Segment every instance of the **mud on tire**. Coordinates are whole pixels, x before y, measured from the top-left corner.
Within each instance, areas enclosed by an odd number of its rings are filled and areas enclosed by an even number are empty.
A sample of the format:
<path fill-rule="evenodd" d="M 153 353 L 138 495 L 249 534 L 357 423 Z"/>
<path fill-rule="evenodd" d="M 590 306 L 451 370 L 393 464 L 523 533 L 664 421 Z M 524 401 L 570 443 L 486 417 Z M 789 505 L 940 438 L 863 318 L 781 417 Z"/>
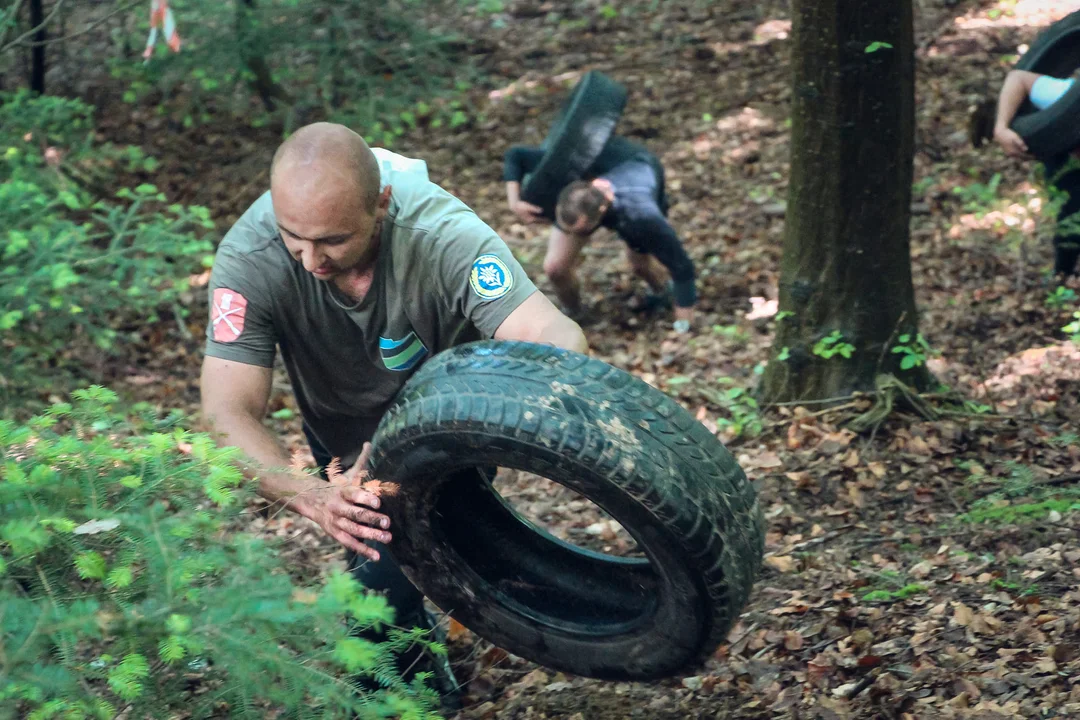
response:
<path fill-rule="evenodd" d="M 628 373 L 580 354 L 528 343 L 484 341 L 440 353 L 416 373 L 384 417 L 374 438 L 371 470 L 377 478 L 402 484 L 402 493 L 384 504 L 394 527 L 393 552 L 407 575 L 428 597 L 475 633 L 519 656 L 574 674 L 611 679 L 649 679 L 689 671 L 721 643 L 746 603 L 763 553 L 764 523 L 754 489 L 729 452 L 676 402 Z M 517 515 L 476 468 L 509 467 L 546 477 L 584 495 L 605 510 L 631 534 L 647 559 L 614 558 L 562 542 Z"/>

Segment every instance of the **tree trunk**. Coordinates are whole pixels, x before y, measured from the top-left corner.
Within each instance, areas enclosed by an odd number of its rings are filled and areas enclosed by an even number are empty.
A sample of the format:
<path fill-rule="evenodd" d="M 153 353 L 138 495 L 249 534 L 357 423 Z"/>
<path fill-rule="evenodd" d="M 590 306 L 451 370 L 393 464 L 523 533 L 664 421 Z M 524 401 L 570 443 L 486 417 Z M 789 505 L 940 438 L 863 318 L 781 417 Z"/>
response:
<path fill-rule="evenodd" d="M 255 9 L 255 0 L 236 0 L 235 31 L 243 63 L 251 74 L 250 85 L 258 94 L 266 110 L 271 112 L 291 102 L 290 96 L 279 84 L 274 81 L 269 67 L 252 31 L 251 16 Z"/>
<path fill-rule="evenodd" d="M 46 49 L 47 32 L 44 24 L 45 18 L 43 4 L 43 0 L 30 0 L 29 7 L 30 24 L 31 28 L 41 27 L 32 37 L 33 45 L 31 49 L 31 60 L 30 89 L 34 92 L 45 95 Z"/>
<path fill-rule="evenodd" d="M 763 380 L 762 394 L 768 402 L 821 399 L 873 388 L 877 374 L 894 373 L 906 383 L 922 388 L 930 378 L 923 364 L 901 371 L 902 355 L 891 351 L 906 333 L 913 347 L 918 330 L 908 244 L 914 143 L 914 48 L 912 0 L 793 0 L 793 70 L 791 166 L 780 282 L 777 334 Z"/>

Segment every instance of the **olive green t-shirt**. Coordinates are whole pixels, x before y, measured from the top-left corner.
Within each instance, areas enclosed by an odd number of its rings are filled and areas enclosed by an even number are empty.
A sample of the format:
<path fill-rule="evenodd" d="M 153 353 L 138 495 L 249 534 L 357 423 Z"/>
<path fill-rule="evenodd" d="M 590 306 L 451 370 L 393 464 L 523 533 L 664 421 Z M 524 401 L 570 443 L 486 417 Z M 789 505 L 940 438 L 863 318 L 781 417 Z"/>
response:
<path fill-rule="evenodd" d="M 499 236 L 460 201 L 416 172 L 397 171 L 384 163 L 381 185 L 392 185 L 390 206 L 383 230 L 371 288 L 358 305 L 330 283 L 317 279 L 289 254 L 278 232 L 269 191 L 259 198 L 234 225 L 217 249 L 210 285 L 210 321 L 207 331 L 206 355 L 252 365 L 272 367 L 279 347 L 305 422 L 326 449 L 349 466 L 408 377 L 430 356 L 460 343 L 491 337 L 506 317 L 537 289 Z"/>

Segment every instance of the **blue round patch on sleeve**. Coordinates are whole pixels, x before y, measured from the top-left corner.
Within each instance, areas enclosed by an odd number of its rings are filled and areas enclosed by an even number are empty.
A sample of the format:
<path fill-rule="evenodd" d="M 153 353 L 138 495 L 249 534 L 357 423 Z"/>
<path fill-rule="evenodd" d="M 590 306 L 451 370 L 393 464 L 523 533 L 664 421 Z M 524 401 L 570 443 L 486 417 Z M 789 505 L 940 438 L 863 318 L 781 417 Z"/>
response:
<path fill-rule="evenodd" d="M 499 298 L 505 295 L 512 289 L 514 282 L 513 275 L 507 266 L 498 256 L 491 254 L 486 254 L 477 258 L 473 263 L 470 276 L 470 284 L 475 293 L 484 300 L 491 300 Z"/>

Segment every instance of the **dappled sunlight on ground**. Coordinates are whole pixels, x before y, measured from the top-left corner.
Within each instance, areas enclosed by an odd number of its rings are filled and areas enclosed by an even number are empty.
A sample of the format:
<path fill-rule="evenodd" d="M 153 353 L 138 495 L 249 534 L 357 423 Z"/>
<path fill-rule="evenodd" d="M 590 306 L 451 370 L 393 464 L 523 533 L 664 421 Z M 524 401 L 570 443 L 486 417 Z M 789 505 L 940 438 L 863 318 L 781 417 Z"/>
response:
<path fill-rule="evenodd" d="M 1002 392 L 1012 390 L 1026 380 L 1036 381 L 1026 384 L 1032 392 L 1037 392 L 1046 399 L 1056 400 L 1058 383 L 1080 383 L 1080 345 L 1068 341 L 1044 347 L 1030 348 L 1008 357 L 996 366 L 987 379 L 986 385 L 990 390 Z"/>
<path fill-rule="evenodd" d="M 1042 212 L 1043 200 L 1034 188 L 1029 187 L 1011 195 L 1028 196 L 1028 201 L 1021 203 L 1013 201 L 1001 209 L 985 210 L 963 213 L 956 218 L 956 223 L 950 227 L 947 236 L 951 239 L 959 239 L 965 237 L 973 231 L 990 232 L 1001 238 L 1011 233 L 1018 233 L 1026 237 L 1033 237 L 1040 221 L 1050 225 L 1050 221 L 1043 219 Z"/>
<path fill-rule="evenodd" d="M 755 42 L 761 42 L 776 39 L 782 40 L 787 39 L 791 31 L 792 25 L 791 20 L 787 19 L 773 19 L 762 23 L 755 28 L 753 35 Z"/>
<path fill-rule="evenodd" d="M 489 101 L 496 102 L 511 97 L 517 92 L 534 90 L 540 86 L 550 90 L 557 88 L 564 89 L 570 89 L 581 77 L 583 72 L 573 71 L 560 74 L 540 80 L 534 79 L 519 78 L 506 86 L 489 92 L 488 97 Z"/>
<path fill-rule="evenodd" d="M 1042 27 L 1063 17 L 1069 13 L 1080 9 L 1080 3 L 1076 0 L 1003 0 L 988 7 L 981 7 L 955 19 L 955 25 L 960 28 L 969 29 L 993 27 L 998 28 L 1005 26 L 1027 26 Z"/>

